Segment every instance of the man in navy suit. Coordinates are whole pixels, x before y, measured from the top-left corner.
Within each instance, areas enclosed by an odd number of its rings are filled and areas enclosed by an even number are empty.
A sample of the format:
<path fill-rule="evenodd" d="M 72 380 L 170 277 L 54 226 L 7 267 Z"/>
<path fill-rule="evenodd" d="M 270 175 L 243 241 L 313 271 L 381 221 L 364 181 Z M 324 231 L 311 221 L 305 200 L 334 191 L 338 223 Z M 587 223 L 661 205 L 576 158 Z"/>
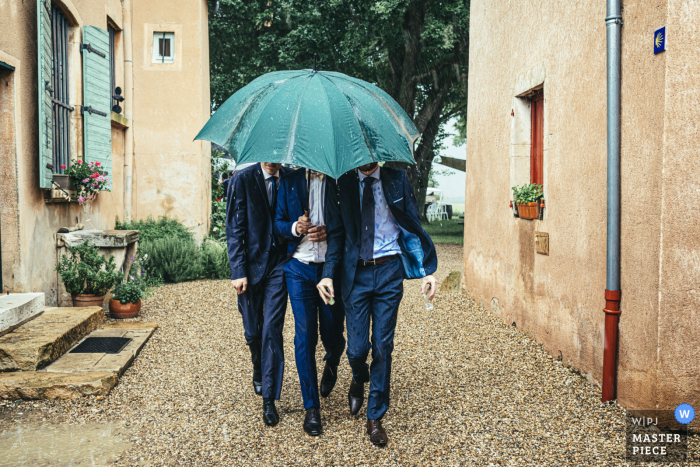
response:
<path fill-rule="evenodd" d="M 357 414 L 364 403 L 364 383 L 370 382 L 366 431 L 374 445 L 386 445 L 388 437 L 380 421 L 389 407 L 390 379 L 394 334 L 398 310 L 403 294 L 403 279 L 422 278 L 421 292 L 432 299 L 436 289 L 436 279 L 431 275 L 437 269 L 437 256 L 433 242 L 421 226 L 418 209 L 413 190 L 404 171 L 390 168 L 379 168 L 376 162 L 346 173 L 338 179 L 338 191 L 330 193 L 327 203 L 327 215 L 326 222 L 328 242 L 323 278 L 317 286 L 324 303 L 334 296 L 333 278 L 338 267 L 341 271 L 341 286 L 347 321 L 348 358 L 353 374 L 348 396 L 351 415 Z M 372 352 L 371 367 L 366 362 L 371 348 Z M 371 344 L 370 339 L 370 317 L 371 321 Z"/>
<path fill-rule="evenodd" d="M 263 396 L 263 420 L 269 427 L 279 423 L 279 416 L 275 406 L 275 400 L 279 400 L 283 379 L 284 361 L 282 332 L 287 303 L 287 292 L 283 274 L 286 247 L 285 240 L 273 234 L 273 223 L 277 190 L 279 186 L 279 177 L 292 170 L 287 168 L 281 168 L 281 164 L 263 163 L 250 166 L 236 173 L 229 187 L 227 210 L 226 230 L 232 283 L 238 294 L 238 307 L 242 317 L 247 345 L 250 349 L 253 366 L 253 384 L 256 394 Z"/>
<path fill-rule="evenodd" d="M 326 195 L 336 190 L 335 180 L 320 173 L 310 171 L 308 197 L 307 188 L 306 169 L 301 169 L 282 177 L 278 196 L 275 220 L 275 233 L 287 240 L 287 262 L 284 271 L 295 321 L 295 351 L 297 368 L 306 415 L 303 426 L 304 431 L 313 436 L 321 435 L 322 429 L 316 360 L 316 350 L 320 325 L 321 340 L 326 351 L 324 372 L 321 380 L 320 395 L 327 398 L 337 381 L 337 368 L 345 346 L 345 340 L 343 336 L 344 310 L 340 299 L 332 305 L 322 302 L 315 287 L 322 277 L 327 247 L 325 220 Z M 303 214 L 307 208 L 309 212 L 308 217 Z"/>

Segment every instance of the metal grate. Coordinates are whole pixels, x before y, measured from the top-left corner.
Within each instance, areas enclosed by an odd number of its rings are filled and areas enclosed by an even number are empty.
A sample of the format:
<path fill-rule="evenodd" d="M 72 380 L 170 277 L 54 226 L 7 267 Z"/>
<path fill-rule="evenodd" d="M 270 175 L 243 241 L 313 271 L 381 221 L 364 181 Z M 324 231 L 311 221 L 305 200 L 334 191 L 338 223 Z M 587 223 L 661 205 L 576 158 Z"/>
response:
<path fill-rule="evenodd" d="M 70 351 L 70 353 L 96 353 L 117 354 L 133 339 L 120 337 L 88 337 L 79 345 Z"/>

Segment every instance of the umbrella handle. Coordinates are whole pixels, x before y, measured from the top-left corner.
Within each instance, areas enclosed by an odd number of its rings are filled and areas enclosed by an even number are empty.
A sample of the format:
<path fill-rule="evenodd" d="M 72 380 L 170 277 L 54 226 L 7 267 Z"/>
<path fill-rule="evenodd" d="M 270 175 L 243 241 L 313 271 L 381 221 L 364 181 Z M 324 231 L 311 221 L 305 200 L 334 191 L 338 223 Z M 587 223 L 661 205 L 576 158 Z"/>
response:
<path fill-rule="evenodd" d="M 303 216 L 309 218 L 310 214 L 310 211 L 307 209 L 303 211 Z"/>

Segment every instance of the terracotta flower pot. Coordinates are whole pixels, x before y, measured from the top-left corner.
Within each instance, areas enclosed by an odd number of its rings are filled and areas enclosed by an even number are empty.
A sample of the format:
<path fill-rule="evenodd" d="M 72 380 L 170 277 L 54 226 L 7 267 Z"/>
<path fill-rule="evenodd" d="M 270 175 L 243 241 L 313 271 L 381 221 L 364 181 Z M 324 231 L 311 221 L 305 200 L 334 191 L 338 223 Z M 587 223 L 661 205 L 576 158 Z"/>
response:
<path fill-rule="evenodd" d="M 97 306 L 102 307 L 104 302 L 105 295 L 85 294 L 78 294 L 72 295 L 73 307 L 82 307 Z"/>
<path fill-rule="evenodd" d="M 137 303 L 131 303 L 123 304 L 117 300 L 110 299 L 109 304 L 109 309 L 112 317 L 119 319 L 124 319 L 133 318 L 137 316 L 141 308 L 142 303 L 140 299 Z"/>
<path fill-rule="evenodd" d="M 539 202 L 530 202 L 528 203 L 517 203 L 518 211 L 518 216 L 523 219 L 539 219 Z"/>

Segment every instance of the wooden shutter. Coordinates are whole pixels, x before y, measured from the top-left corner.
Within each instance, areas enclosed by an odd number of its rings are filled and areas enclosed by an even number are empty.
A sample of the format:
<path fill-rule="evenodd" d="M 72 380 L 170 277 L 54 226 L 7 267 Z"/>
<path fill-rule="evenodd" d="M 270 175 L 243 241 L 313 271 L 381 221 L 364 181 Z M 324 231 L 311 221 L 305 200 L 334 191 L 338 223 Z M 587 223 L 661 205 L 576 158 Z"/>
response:
<path fill-rule="evenodd" d="M 38 62 L 37 70 L 38 80 L 38 106 L 39 152 L 38 156 L 39 164 L 39 186 L 49 190 L 52 186 L 53 167 L 52 163 L 53 149 L 53 143 L 52 139 L 53 129 L 52 104 L 52 62 L 51 7 L 50 0 L 37 0 Z"/>
<path fill-rule="evenodd" d="M 84 157 L 86 161 L 91 162 L 99 161 L 112 182 L 111 149 L 111 120 L 110 109 L 111 105 L 109 32 L 94 26 L 83 26 L 83 43 L 81 47 L 83 62 L 83 103 Z"/>
<path fill-rule="evenodd" d="M 543 90 L 536 90 L 531 101 L 531 183 L 543 185 L 543 146 L 544 140 L 543 125 Z"/>

